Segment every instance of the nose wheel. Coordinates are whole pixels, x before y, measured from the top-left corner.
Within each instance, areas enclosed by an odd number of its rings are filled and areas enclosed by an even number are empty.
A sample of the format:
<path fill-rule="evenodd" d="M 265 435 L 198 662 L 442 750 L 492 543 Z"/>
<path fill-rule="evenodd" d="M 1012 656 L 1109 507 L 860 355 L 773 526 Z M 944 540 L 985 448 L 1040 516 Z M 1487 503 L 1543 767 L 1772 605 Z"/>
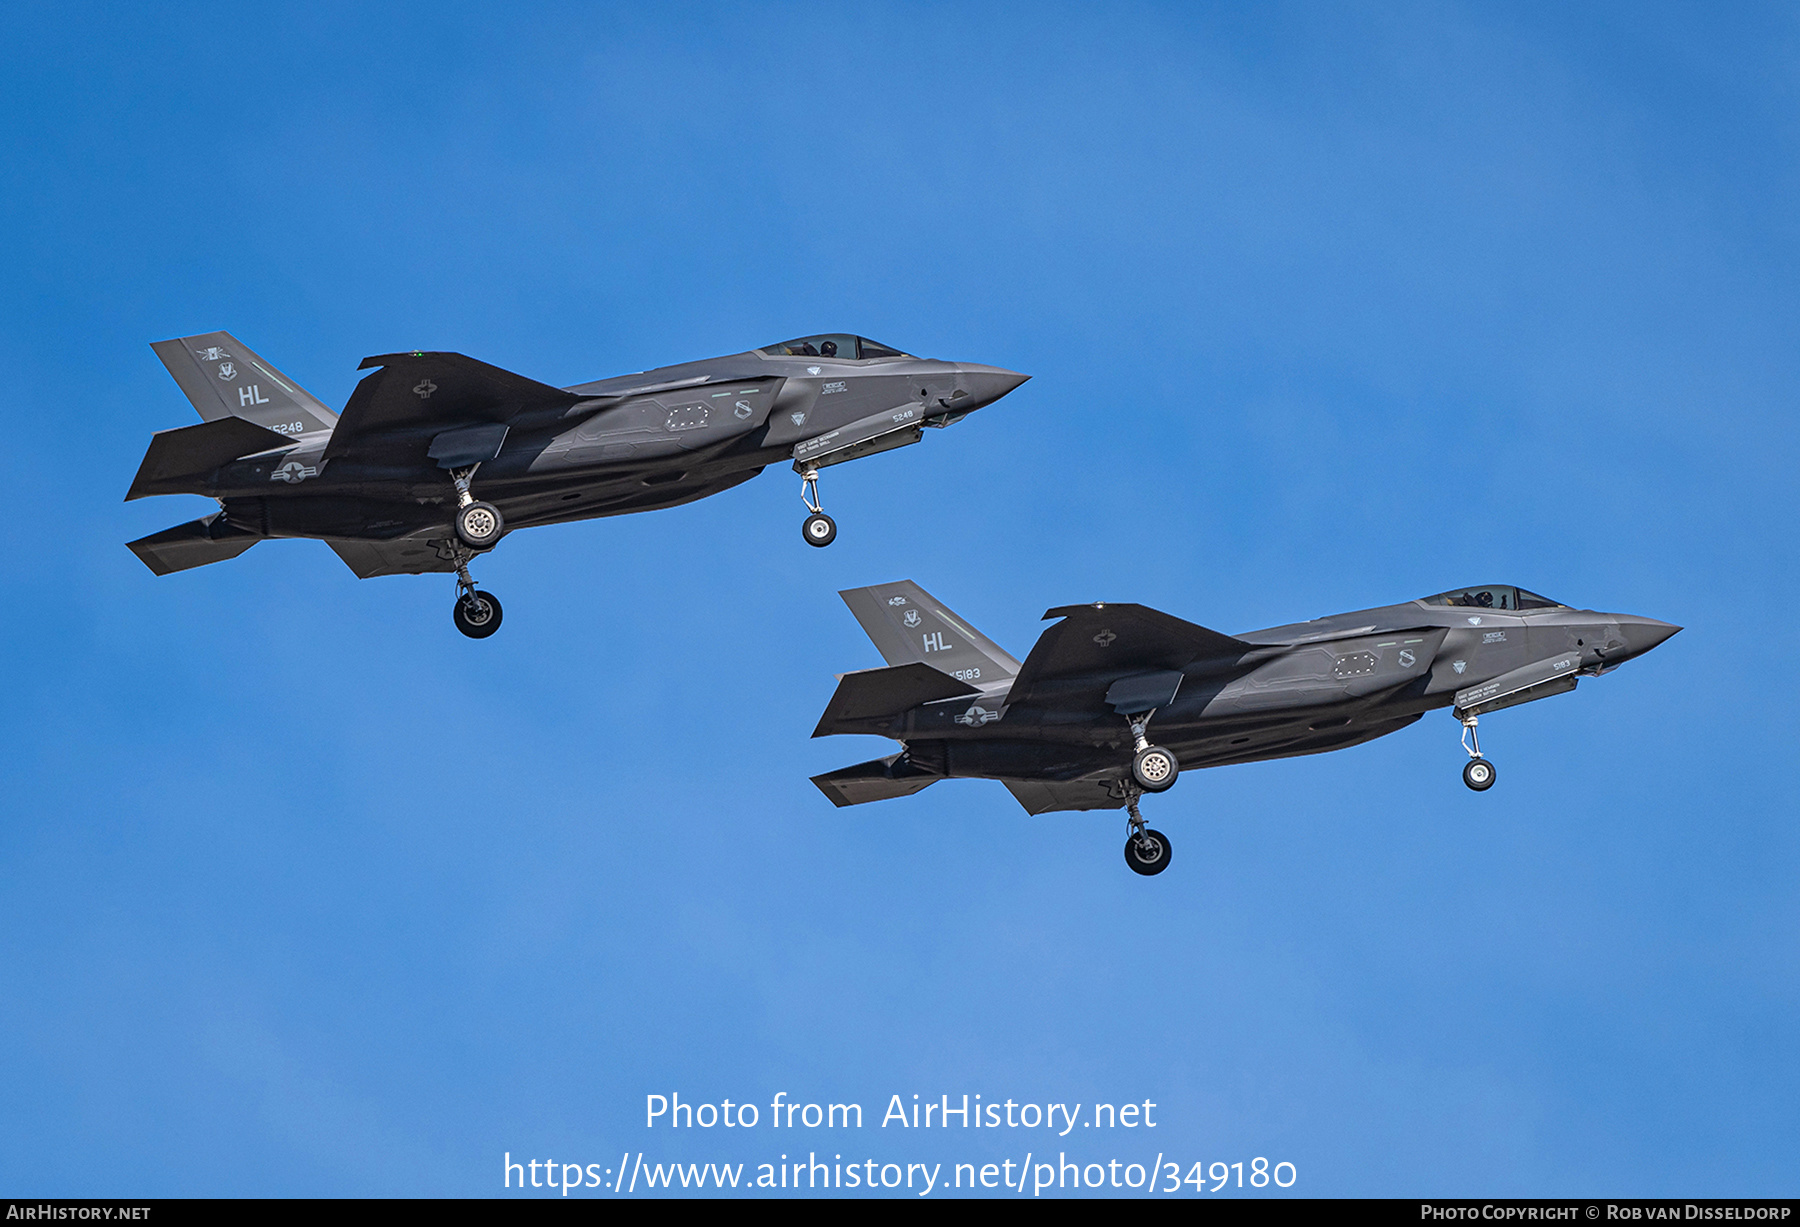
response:
<path fill-rule="evenodd" d="M 1153 876 L 1162 872 L 1170 863 L 1172 848 L 1167 836 L 1147 826 L 1139 811 L 1135 793 L 1129 793 L 1127 802 L 1128 820 L 1128 836 L 1124 849 L 1125 862 L 1135 872 L 1143 876 Z"/>
<path fill-rule="evenodd" d="M 837 528 L 833 519 L 824 513 L 820 504 L 817 485 L 818 475 L 817 469 L 809 467 L 802 471 L 802 498 L 810 513 L 803 523 L 803 536 L 809 545 L 822 548 L 832 543 L 837 535 Z"/>
<path fill-rule="evenodd" d="M 1481 792 L 1491 788 L 1496 781 L 1497 773 L 1493 764 L 1482 755 L 1479 745 L 1476 716 L 1469 715 L 1459 717 L 1463 726 L 1462 745 L 1471 757 L 1462 770 L 1463 783 L 1471 790 Z"/>
<path fill-rule="evenodd" d="M 834 540 L 837 533 L 835 522 L 822 512 L 807 516 L 803 524 L 803 534 L 806 541 L 813 546 L 821 548 L 828 545 Z"/>

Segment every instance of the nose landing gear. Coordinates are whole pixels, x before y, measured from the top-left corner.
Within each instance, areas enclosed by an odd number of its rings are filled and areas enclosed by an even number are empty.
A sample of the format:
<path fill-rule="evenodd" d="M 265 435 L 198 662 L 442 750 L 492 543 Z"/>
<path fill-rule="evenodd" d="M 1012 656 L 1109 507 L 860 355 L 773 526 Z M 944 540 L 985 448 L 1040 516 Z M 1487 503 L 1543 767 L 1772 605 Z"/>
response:
<path fill-rule="evenodd" d="M 803 523 L 803 535 L 808 544 L 822 548 L 832 543 L 837 535 L 836 523 L 823 512 L 818 495 L 818 472 L 816 468 L 808 467 L 802 471 L 802 498 L 811 513 Z"/>
<path fill-rule="evenodd" d="M 1476 730 L 1478 719 L 1475 715 L 1463 715 L 1458 717 L 1463 725 L 1462 745 L 1470 756 L 1470 761 L 1463 767 L 1462 778 L 1466 786 L 1475 792 L 1484 791 L 1493 786 L 1498 776 L 1494 765 L 1482 755 Z"/>
<path fill-rule="evenodd" d="M 1167 836 L 1160 832 L 1149 828 L 1139 812 L 1137 801 L 1138 789 L 1127 789 L 1128 836 L 1124 849 L 1125 862 L 1135 872 L 1144 876 L 1155 876 L 1168 867 L 1172 854 L 1172 848 Z"/>

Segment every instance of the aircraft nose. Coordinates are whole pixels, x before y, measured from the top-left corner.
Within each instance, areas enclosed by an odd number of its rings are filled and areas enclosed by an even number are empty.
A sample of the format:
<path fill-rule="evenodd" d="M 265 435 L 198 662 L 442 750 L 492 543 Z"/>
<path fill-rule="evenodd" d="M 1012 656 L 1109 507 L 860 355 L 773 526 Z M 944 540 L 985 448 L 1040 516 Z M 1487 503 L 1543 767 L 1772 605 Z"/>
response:
<path fill-rule="evenodd" d="M 978 365 L 962 365 L 959 370 L 959 383 L 968 393 L 974 403 L 968 407 L 976 408 L 995 402 L 1026 382 L 1030 376 L 997 367 Z"/>
<path fill-rule="evenodd" d="M 1627 618 L 1620 621 L 1620 632 L 1627 642 L 1630 656 L 1640 656 L 1658 646 L 1683 629 L 1679 626 L 1654 619 L 1642 618 Z"/>

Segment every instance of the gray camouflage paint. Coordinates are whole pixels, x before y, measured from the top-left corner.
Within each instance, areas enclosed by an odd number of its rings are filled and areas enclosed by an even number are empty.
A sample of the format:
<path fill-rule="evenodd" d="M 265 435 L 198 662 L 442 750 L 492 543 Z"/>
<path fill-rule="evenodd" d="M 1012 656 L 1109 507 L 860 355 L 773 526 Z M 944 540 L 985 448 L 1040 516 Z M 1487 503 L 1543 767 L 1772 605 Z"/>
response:
<path fill-rule="evenodd" d="M 375 357 L 341 414 L 333 412 L 226 332 L 156 342 L 153 347 L 205 423 L 157 434 L 127 497 L 185 493 L 218 498 L 220 512 L 130 544 L 158 575 L 233 557 L 262 540 L 281 537 L 324 538 L 358 576 L 454 570 L 457 541 L 450 521 L 457 502 L 448 469 L 478 463 L 471 494 L 498 507 L 510 530 L 674 506 L 731 488 L 781 460 L 818 468 L 916 442 L 926 427 L 946 426 L 1008 394 L 1028 377 L 996 367 L 895 355 L 863 358 L 777 354 L 775 346 L 562 388 L 551 387 L 457 354 L 416 352 Z"/>
<path fill-rule="evenodd" d="M 1599 675 L 1654 648 L 1681 628 L 1654 619 L 1557 607 L 1516 611 L 1426 604 L 1430 598 L 1230 636 L 1130 603 L 1055 608 L 1044 616 L 1058 619 L 1020 665 L 909 580 L 841 593 L 890 666 L 846 674 L 813 735 L 874 734 L 902 741 L 902 753 L 815 777 L 814 782 L 839 806 L 911 794 L 943 777 L 1001 779 L 1029 812 L 1122 808 L 1134 745 L 1125 716 L 1154 709 L 1148 740 L 1174 752 L 1184 770 L 1346 749 L 1403 728 L 1434 708 L 1477 715 L 1572 690 L 1580 678 Z"/>

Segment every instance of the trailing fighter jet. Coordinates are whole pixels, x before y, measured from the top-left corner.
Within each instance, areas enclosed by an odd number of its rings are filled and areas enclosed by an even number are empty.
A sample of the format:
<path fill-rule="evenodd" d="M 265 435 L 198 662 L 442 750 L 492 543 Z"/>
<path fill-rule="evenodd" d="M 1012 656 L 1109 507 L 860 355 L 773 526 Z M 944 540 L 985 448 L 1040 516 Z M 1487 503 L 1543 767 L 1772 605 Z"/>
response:
<path fill-rule="evenodd" d="M 1664 642 L 1682 628 L 1654 619 L 1577 610 L 1510 585 L 1458 589 L 1410 602 L 1230 636 L 1137 604 L 1100 603 L 1051 608 L 1044 618 L 1056 619 L 1021 664 L 909 580 L 840 593 L 889 665 L 844 674 L 813 735 L 876 734 L 901 741 L 901 753 L 814 777 L 813 782 L 839 807 L 913 794 L 943 778 L 998 778 L 1028 812 L 1124 808 L 1128 814 L 1127 865 L 1142 875 L 1158 874 L 1170 864 L 1171 842 L 1141 818 L 1139 797 L 1171 788 L 1181 770 L 1339 750 L 1397 731 L 1433 709 L 1448 707 L 1463 726 L 1464 783 L 1479 793 L 1495 784 L 1495 767 L 1481 752 L 1476 730 L 1479 715 L 1573 690 L 1581 677 L 1600 675 Z"/>
<path fill-rule="evenodd" d="M 802 534 L 814 547 L 831 544 L 837 527 L 818 502 L 818 472 L 825 467 L 920 441 L 924 427 L 945 427 L 1004 396 L 1029 377 L 999 368 L 918 358 L 858 336 L 833 334 L 801 338 L 746 352 L 558 389 L 456 353 L 411 352 L 366 358 L 359 369 L 378 368 L 358 384 L 340 416 L 226 332 L 161 341 L 151 346 L 205 421 L 156 434 L 126 497 L 198 493 L 219 500 L 213 515 L 129 543 L 132 550 L 159 575 L 236 557 L 261 540 L 280 537 L 322 538 L 359 577 L 444 571 L 457 574 L 456 626 L 476 639 L 499 629 L 501 604 L 474 584 L 467 565 L 513 529 L 676 506 L 741 484 L 777 460 L 792 460 L 808 510 Z"/>

